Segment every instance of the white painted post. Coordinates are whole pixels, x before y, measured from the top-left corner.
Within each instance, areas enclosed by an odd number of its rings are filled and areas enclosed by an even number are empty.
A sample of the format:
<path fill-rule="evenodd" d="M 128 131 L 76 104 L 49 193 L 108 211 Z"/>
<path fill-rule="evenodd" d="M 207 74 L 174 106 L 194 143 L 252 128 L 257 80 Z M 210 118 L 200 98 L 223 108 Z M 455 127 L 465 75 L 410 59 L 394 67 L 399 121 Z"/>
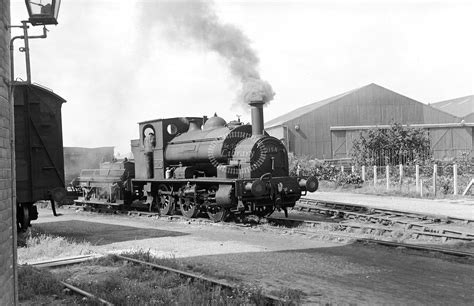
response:
<path fill-rule="evenodd" d="M 420 196 L 423 197 L 423 180 L 420 180 Z"/>
<path fill-rule="evenodd" d="M 362 174 L 361 172 L 362 179 L 365 183 L 365 166 L 364 164 L 361 168 Z"/>
<path fill-rule="evenodd" d="M 389 165 L 386 165 L 386 189 L 389 190 L 390 186 L 390 169 Z"/>
<path fill-rule="evenodd" d="M 377 166 L 373 166 L 374 178 L 373 177 L 374 181 L 374 188 L 377 184 Z"/>
<path fill-rule="evenodd" d="M 433 186 L 434 194 L 436 197 L 437 188 L 436 184 L 437 172 L 437 164 L 434 164 L 433 169 Z"/>
<path fill-rule="evenodd" d="M 401 164 L 399 164 L 399 181 L 400 185 L 402 185 L 403 179 L 403 165 Z"/>
<path fill-rule="evenodd" d="M 351 173 L 354 173 L 355 171 L 355 167 L 353 166 L 351 166 Z"/>
<path fill-rule="evenodd" d="M 344 167 L 345 166 L 341 165 L 341 173 L 344 173 Z"/>
<path fill-rule="evenodd" d="M 419 170 L 419 166 L 418 163 L 415 167 L 416 172 L 415 174 L 416 178 L 415 176 L 416 186 L 416 192 L 419 192 L 420 190 L 420 183 Z"/>
<path fill-rule="evenodd" d="M 453 164 L 453 194 L 456 195 L 458 194 L 458 189 L 457 172 L 457 164 Z"/>

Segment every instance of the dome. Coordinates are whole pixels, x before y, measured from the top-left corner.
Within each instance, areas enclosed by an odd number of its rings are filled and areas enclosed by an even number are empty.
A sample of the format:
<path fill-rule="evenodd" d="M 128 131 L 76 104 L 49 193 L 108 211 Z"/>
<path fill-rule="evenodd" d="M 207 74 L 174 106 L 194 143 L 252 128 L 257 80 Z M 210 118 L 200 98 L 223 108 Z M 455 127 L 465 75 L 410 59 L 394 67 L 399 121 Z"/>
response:
<path fill-rule="evenodd" d="M 217 116 L 217 114 L 214 114 L 214 116 L 208 119 L 205 123 L 203 127 L 203 130 L 210 130 L 225 126 L 226 125 L 226 121 L 222 118 Z"/>

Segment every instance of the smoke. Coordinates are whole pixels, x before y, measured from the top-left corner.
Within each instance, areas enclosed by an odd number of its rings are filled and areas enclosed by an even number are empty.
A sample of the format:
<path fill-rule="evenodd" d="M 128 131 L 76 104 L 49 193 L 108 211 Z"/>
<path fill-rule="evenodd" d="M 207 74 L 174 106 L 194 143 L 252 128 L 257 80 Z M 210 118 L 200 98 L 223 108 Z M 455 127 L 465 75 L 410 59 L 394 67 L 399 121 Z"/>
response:
<path fill-rule="evenodd" d="M 233 77 L 242 83 L 241 89 L 237 96 L 237 101 L 247 103 L 253 100 L 262 100 L 266 103 L 272 100 L 275 94 L 270 84 L 261 79 L 258 69 L 259 59 L 255 50 L 251 47 L 249 38 L 239 29 L 233 25 L 223 23 L 216 14 L 213 2 L 204 0 L 184 0 L 170 1 L 159 1 L 150 6 L 143 6 L 144 20 L 158 22 L 162 25 L 168 38 L 172 40 L 195 42 L 207 50 L 216 52 L 224 59 Z"/>

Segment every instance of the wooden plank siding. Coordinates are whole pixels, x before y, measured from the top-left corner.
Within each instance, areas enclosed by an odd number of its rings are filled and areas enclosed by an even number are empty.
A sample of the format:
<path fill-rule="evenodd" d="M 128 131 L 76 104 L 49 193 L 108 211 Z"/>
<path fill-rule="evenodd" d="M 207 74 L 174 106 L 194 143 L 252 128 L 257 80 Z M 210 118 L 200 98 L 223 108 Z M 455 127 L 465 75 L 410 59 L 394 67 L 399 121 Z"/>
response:
<path fill-rule="evenodd" d="M 303 155 L 326 159 L 348 157 L 352 145 L 352 141 L 359 133 L 352 132 L 345 135 L 346 143 L 343 151 L 339 137 L 331 135 L 330 126 L 386 125 L 397 121 L 403 124 L 428 123 L 459 123 L 461 119 L 427 105 L 404 96 L 375 84 L 370 84 L 332 101 L 296 118 L 290 119 L 282 124 L 288 128 L 288 135 L 289 151 L 299 155 Z M 472 141 L 467 141 L 468 135 L 464 134 L 460 141 L 465 148 L 472 147 Z M 449 150 L 448 142 L 443 141 L 438 148 L 442 150 Z"/>

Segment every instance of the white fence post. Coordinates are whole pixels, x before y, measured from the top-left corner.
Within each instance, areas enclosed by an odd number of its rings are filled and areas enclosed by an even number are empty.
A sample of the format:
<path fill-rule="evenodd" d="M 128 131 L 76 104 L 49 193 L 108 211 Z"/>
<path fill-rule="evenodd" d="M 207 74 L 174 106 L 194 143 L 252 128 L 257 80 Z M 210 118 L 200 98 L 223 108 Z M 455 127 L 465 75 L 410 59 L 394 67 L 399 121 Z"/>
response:
<path fill-rule="evenodd" d="M 415 172 L 416 172 L 415 174 L 416 192 L 419 192 L 420 190 L 420 184 L 419 169 L 419 165 L 417 165 L 419 164 L 415 165 Z"/>
<path fill-rule="evenodd" d="M 436 184 L 437 172 L 437 164 L 434 164 L 433 169 L 433 186 L 434 194 L 436 197 L 437 188 Z"/>
<path fill-rule="evenodd" d="M 390 186 L 390 169 L 389 165 L 386 165 L 386 189 L 389 190 Z"/>
<path fill-rule="evenodd" d="M 453 164 L 453 194 L 456 195 L 458 194 L 458 188 L 457 171 L 457 164 Z"/>
<path fill-rule="evenodd" d="M 351 173 L 354 173 L 355 171 L 355 166 L 351 166 Z"/>
<path fill-rule="evenodd" d="M 377 184 L 377 166 L 373 166 L 374 176 L 374 188 Z"/>
<path fill-rule="evenodd" d="M 341 165 L 341 173 L 344 173 L 344 165 Z"/>
<path fill-rule="evenodd" d="M 423 197 L 423 180 L 420 180 L 420 197 Z"/>
<path fill-rule="evenodd" d="M 400 185 L 402 185 L 403 179 L 403 165 L 401 164 L 399 164 L 399 181 Z"/>
<path fill-rule="evenodd" d="M 365 183 L 365 166 L 364 164 L 361 168 L 362 174 L 361 172 L 362 179 Z"/>

